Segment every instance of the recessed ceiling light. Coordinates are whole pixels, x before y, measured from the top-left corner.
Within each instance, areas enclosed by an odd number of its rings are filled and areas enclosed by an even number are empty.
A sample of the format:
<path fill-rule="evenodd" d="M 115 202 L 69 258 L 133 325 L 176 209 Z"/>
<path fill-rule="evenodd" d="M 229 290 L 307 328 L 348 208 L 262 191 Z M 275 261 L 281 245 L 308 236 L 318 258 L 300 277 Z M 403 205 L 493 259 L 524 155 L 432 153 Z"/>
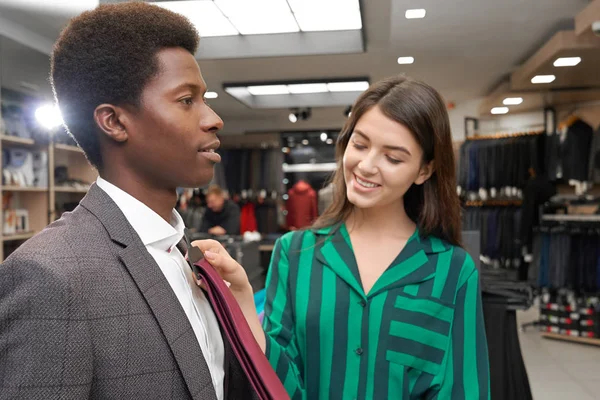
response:
<path fill-rule="evenodd" d="M 290 113 L 288 117 L 289 121 L 293 123 L 296 123 L 298 119 L 295 113 Z"/>
<path fill-rule="evenodd" d="M 286 1 L 276 0 L 255 0 L 251 1 L 245 0 L 214 0 L 214 2 L 221 11 L 231 22 L 240 33 L 245 35 L 258 34 L 267 34 L 299 32 L 299 27 Z"/>
<path fill-rule="evenodd" d="M 495 107 L 491 109 L 491 113 L 494 114 L 505 114 L 509 112 L 509 108 L 507 107 Z"/>
<path fill-rule="evenodd" d="M 339 82 L 335 83 L 328 83 L 327 85 L 329 92 L 348 92 L 359 91 L 361 92 L 367 90 L 369 86 L 369 82 Z"/>
<path fill-rule="evenodd" d="M 556 59 L 553 65 L 556 67 L 565 67 L 574 66 L 578 65 L 581 61 L 581 57 L 564 57 Z"/>
<path fill-rule="evenodd" d="M 519 97 L 515 97 L 513 98 L 505 98 L 503 102 L 504 105 L 520 105 L 522 102 L 523 104 L 523 98 Z"/>
<path fill-rule="evenodd" d="M 531 79 L 531 83 L 536 84 L 550 83 L 554 81 L 557 78 L 553 75 L 538 75 Z"/>
<path fill-rule="evenodd" d="M 204 97 L 208 99 L 213 99 L 218 98 L 218 93 L 216 92 L 212 92 L 210 91 L 205 93 Z"/>
<path fill-rule="evenodd" d="M 188 18 L 197 29 L 201 37 L 222 36 L 226 36 L 239 35 L 238 31 L 215 4 L 213 1 L 162 1 L 153 3 L 153 4 L 182 15 Z"/>
<path fill-rule="evenodd" d="M 414 62 L 414 57 L 399 57 L 397 61 L 399 65 L 400 64 L 413 64 Z"/>
<path fill-rule="evenodd" d="M 293 94 L 298 94 L 319 93 L 323 93 L 328 92 L 327 84 L 323 83 L 314 83 L 312 84 L 294 84 L 288 85 L 289 92 Z"/>
<path fill-rule="evenodd" d="M 420 19 L 425 17 L 426 15 L 426 10 L 424 9 L 411 9 L 406 11 L 405 15 L 406 19 Z"/>
<path fill-rule="evenodd" d="M 264 85 L 260 86 L 249 86 L 247 89 L 251 94 L 256 96 L 261 95 L 272 95 L 289 94 L 289 91 L 286 85 Z"/>

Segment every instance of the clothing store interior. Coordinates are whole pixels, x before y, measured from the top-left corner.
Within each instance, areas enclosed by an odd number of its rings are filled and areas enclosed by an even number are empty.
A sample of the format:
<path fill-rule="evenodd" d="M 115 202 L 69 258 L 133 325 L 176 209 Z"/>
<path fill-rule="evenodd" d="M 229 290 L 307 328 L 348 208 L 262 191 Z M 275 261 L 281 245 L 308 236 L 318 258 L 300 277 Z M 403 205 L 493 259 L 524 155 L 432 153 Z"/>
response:
<path fill-rule="evenodd" d="M 202 188 L 179 188 L 177 206 L 192 239 L 216 238 L 245 269 L 253 289 L 258 313 L 264 308 L 266 278 L 276 240 L 287 232 L 309 228 L 333 201 L 332 173 L 337 169 L 335 144 L 355 101 L 372 83 L 400 73 L 425 82 L 440 92 L 445 102 L 452 131 L 458 194 L 461 200 L 463 243 L 478 268 L 489 355 L 491 399 L 600 399 L 600 193 L 600 0 L 451 0 L 321 0 L 317 1 L 253 0 L 154 1 L 153 3 L 189 17 L 202 37 L 196 57 L 208 89 L 204 97 L 225 124 L 219 135 L 221 162 L 215 165 L 213 182 Z M 52 46 L 69 19 L 100 4 L 119 1 L 0 0 L 0 51 L 2 194 L 1 260 L 77 205 L 99 175 L 62 125 L 49 80 Z"/>

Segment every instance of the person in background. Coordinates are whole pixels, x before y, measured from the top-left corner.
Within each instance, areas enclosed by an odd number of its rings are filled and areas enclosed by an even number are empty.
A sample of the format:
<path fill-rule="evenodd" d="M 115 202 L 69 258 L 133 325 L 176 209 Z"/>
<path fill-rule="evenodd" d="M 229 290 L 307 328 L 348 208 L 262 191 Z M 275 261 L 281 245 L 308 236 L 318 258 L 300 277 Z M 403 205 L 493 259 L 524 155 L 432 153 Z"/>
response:
<path fill-rule="evenodd" d="M 225 193 L 218 185 L 211 185 L 208 190 L 206 196 L 206 204 L 207 208 L 204 214 L 201 226 L 198 232 L 207 233 L 217 236 L 224 235 L 240 235 L 240 209 L 234 202 L 226 198 Z"/>
<path fill-rule="evenodd" d="M 337 169 L 332 179 L 335 185 L 333 203 L 311 228 L 285 234 L 276 243 L 267 279 L 267 293 L 262 327 L 256 312 L 244 269 L 215 241 L 194 242 L 230 286 L 255 336 L 292 399 L 454 399 L 490 399 L 490 372 L 478 272 L 472 257 L 462 248 L 460 205 L 456 190 L 456 175 L 449 119 L 445 104 L 439 93 L 426 84 L 399 75 L 375 83 L 358 98 L 336 144 Z"/>

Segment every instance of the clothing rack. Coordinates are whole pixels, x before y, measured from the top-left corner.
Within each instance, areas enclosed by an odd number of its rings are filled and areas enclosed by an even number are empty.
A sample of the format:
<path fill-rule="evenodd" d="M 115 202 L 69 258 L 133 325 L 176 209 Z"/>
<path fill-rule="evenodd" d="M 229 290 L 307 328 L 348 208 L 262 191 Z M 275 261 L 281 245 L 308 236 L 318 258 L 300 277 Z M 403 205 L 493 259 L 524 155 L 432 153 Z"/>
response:
<path fill-rule="evenodd" d="M 466 207 L 520 207 L 522 204 L 522 200 L 518 199 L 492 199 L 490 200 L 482 200 L 466 201 L 465 204 Z"/>
<path fill-rule="evenodd" d="M 545 130 L 535 129 L 537 130 L 522 130 L 522 128 L 517 129 L 513 130 L 507 129 L 509 130 L 494 131 L 494 133 L 489 133 L 475 132 L 474 136 L 467 137 L 466 140 L 494 140 L 520 137 L 545 134 Z"/>
<path fill-rule="evenodd" d="M 534 241 L 534 258 L 530 269 L 529 280 L 540 292 L 541 309 L 540 320 L 528 325 L 537 325 L 541 327 L 543 337 L 595 345 L 600 345 L 600 307 L 595 311 L 580 305 L 600 299 L 600 215 L 566 214 L 543 214 L 540 219 L 540 224 L 534 231 L 536 235 Z M 547 211 L 552 207 L 546 205 L 542 208 Z M 561 204 L 553 204 L 554 208 Z"/>

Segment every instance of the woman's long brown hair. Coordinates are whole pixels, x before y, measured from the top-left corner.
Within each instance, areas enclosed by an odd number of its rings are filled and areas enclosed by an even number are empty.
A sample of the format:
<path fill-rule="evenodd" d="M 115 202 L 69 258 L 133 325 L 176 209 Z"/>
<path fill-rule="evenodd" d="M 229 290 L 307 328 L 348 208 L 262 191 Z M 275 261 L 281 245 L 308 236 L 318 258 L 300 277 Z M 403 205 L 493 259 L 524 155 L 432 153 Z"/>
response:
<path fill-rule="evenodd" d="M 404 196 L 404 204 L 407 215 L 417 224 L 422 235 L 433 235 L 458 246 L 461 242 L 461 225 L 460 204 L 456 189 L 456 173 L 449 118 L 443 99 L 436 90 L 426 84 L 404 76 L 395 76 L 380 81 L 374 84 L 358 98 L 353 107 L 351 114 L 337 139 L 336 148 L 337 169 L 331 180 L 334 185 L 333 202 L 313 225 L 314 229 L 328 227 L 347 220 L 354 206 L 347 199 L 342 161 L 344 153 L 357 122 L 367 111 L 376 106 L 389 118 L 403 125 L 410 130 L 423 150 L 423 164 L 433 161 L 434 171 L 431 177 L 421 185 L 412 185 Z"/>

